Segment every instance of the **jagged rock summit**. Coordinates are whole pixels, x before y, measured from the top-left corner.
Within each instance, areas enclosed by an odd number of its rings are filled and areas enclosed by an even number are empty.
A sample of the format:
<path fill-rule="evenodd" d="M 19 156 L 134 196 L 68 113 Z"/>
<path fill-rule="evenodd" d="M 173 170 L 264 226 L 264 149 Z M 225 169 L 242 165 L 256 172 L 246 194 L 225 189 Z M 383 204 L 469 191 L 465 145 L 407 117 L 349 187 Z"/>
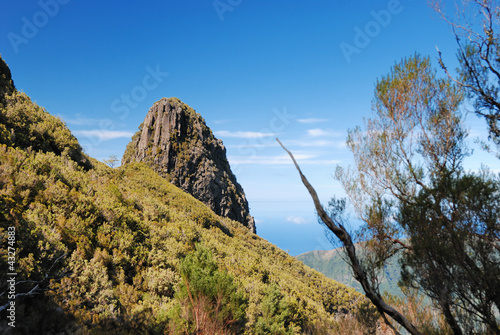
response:
<path fill-rule="evenodd" d="M 230 218 L 241 223 L 249 228 L 252 232 L 256 232 L 254 220 L 249 213 L 248 203 L 242 188 L 238 183 L 230 168 L 222 141 L 216 138 L 201 116 L 177 98 L 163 98 L 153 104 L 138 132 L 133 136 L 132 141 L 128 144 L 122 160 L 122 164 L 138 161 L 144 162 L 163 177 L 209 206 L 216 214 Z"/>

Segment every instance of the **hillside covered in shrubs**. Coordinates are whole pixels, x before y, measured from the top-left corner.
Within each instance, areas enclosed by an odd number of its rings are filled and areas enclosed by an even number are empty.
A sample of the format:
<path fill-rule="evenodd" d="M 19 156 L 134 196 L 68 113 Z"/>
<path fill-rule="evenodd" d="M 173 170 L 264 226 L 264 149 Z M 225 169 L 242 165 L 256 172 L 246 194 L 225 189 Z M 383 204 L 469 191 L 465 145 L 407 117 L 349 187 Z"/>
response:
<path fill-rule="evenodd" d="M 366 299 L 354 290 L 340 284 L 311 269 L 255 234 L 238 222 L 218 216 L 204 204 L 161 177 L 144 163 L 133 162 L 114 169 L 86 155 L 64 123 L 31 101 L 27 95 L 16 90 L 6 64 L 0 59 L 1 78 L 0 117 L 0 232 L 2 237 L 1 268 L 15 272 L 15 292 L 9 291 L 8 280 L 13 276 L 4 270 L 0 275 L 0 281 L 3 293 L 0 297 L 1 320 L 0 331 L 15 334 L 54 334 L 69 333 L 92 334 L 329 334 L 345 333 L 346 327 L 369 329 L 377 318 Z M 12 304 L 15 308 L 14 319 L 8 319 Z M 7 323 L 14 322 L 15 329 Z"/>

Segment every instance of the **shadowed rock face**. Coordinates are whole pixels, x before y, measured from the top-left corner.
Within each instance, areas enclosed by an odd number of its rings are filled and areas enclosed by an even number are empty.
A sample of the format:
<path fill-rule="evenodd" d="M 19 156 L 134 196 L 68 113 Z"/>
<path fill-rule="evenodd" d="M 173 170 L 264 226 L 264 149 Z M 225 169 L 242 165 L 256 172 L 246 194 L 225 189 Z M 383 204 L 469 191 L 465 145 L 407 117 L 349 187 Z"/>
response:
<path fill-rule="evenodd" d="M 9 94 L 11 94 L 15 89 L 15 87 L 13 81 L 11 77 L 11 73 L 9 68 L 5 62 L 0 55 L 0 104 L 2 104 L 4 99 L 4 95 Z"/>
<path fill-rule="evenodd" d="M 128 145 L 122 160 L 122 164 L 137 161 L 145 162 L 164 178 L 192 195 L 210 207 L 216 213 L 242 223 L 254 232 L 256 231 L 254 220 L 250 215 L 247 201 L 243 189 L 238 183 L 230 168 L 226 155 L 226 151 L 221 140 L 215 138 L 202 117 L 191 108 L 176 98 L 164 98 L 154 103 L 150 109 L 143 123 Z"/>

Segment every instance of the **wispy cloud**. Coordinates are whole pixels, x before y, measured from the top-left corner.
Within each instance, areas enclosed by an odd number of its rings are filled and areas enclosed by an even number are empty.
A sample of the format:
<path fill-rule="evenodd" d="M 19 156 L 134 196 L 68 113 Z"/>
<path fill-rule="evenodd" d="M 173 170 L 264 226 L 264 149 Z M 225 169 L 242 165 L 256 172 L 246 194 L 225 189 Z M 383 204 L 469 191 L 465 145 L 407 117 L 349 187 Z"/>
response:
<path fill-rule="evenodd" d="M 82 116 L 78 114 L 77 113 L 76 118 L 67 118 L 61 117 L 66 124 L 77 126 L 93 126 L 98 125 L 103 122 L 104 119 L 89 118 L 81 117 Z"/>
<path fill-rule="evenodd" d="M 120 138 L 131 138 L 134 134 L 134 132 L 127 131 L 123 131 L 105 130 L 96 129 L 94 130 L 82 130 L 74 131 L 74 135 L 79 135 L 87 137 L 93 137 L 98 138 L 101 140 L 110 140 Z"/>
<path fill-rule="evenodd" d="M 342 135 L 340 132 L 326 131 L 326 130 L 315 128 L 317 129 L 311 129 L 307 130 L 307 134 L 312 137 L 327 137 L 325 136 L 332 137 L 338 137 Z"/>
<path fill-rule="evenodd" d="M 282 155 L 272 156 L 232 156 L 228 158 L 231 164 L 247 164 L 270 165 L 275 165 L 292 164 L 292 162 L 287 154 L 280 154 Z M 316 157 L 315 155 L 299 154 L 295 154 L 295 159 L 300 162 L 312 159 Z"/>
<path fill-rule="evenodd" d="M 228 157 L 228 159 L 232 165 L 280 165 L 293 164 L 290 158 L 286 153 L 281 155 L 273 156 L 232 156 Z M 318 155 L 308 154 L 294 153 L 295 158 L 299 164 L 308 165 L 334 165 L 340 162 L 337 160 L 332 160 L 318 159 Z"/>
<path fill-rule="evenodd" d="M 242 144 L 230 145 L 224 145 L 228 148 L 235 148 L 239 149 L 252 148 L 264 148 L 279 147 L 279 144 L 271 141 L 268 143 L 259 144 L 255 143 Z"/>
<path fill-rule="evenodd" d="M 285 146 L 295 146 L 303 148 L 310 147 L 310 148 L 331 147 L 340 148 L 345 147 L 345 141 L 341 140 L 334 141 L 326 140 L 291 140 L 287 141 L 284 141 Z"/>
<path fill-rule="evenodd" d="M 250 139 L 263 138 L 267 137 L 276 136 L 276 134 L 274 133 L 257 132 L 243 131 L 231 131 L 221 130 L 223 131 L 218 131 L 214 132 L 215 135 L 219 137 L 234 138 L 241 138 Z"/>
<path fill-rule="evenodd" d="M 302 140 L 283 140 L 284 145 L 291 148 L 295 147 L 302 148 L 344 148 L 346 145 L 345 140 L 332 140 L 314 139 L 306 138 Z M 272 148 L 277 148 L 281 146 L 272 138 L 270 138 L 259 142 L 265 142 L 263 143 L 257 143 L 257 141 L 248 141 L 248 143 L 238 144 L 229 144 L 225 146 L 228 148 L 240 149 L 253 148 L 259 149 Z"/>
<path fill-rule="evenodd" d="M 319 123 L 328 121 L 328 119 L 314 118 L 306 118 L 302 119 L 298 119 L 296 120 L 300 123 L 310 124 L 315 123 Z"/>
<path fill-rule="evenodd" d="M 295 224 L 305 224 L 309 222 L 304 218 L 300 216 L 288 216 L 286 220 Z"/>

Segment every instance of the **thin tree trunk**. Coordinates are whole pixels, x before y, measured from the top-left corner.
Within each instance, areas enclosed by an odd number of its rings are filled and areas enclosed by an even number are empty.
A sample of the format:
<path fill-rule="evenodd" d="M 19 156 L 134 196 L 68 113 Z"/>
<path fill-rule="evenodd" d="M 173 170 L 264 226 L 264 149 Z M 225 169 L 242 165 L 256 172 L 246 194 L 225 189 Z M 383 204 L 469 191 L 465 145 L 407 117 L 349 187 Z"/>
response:
<path fill-rule="evenodd" d="M 406 329 L 410 333 L 414 335 L 419 335 L 421 334 L 411 322 L 407 318 L 385 302 L 378 292 L 370 283 L 366 273 L 361 266 L 355 252 L 355 246 L 349 233 L 341 225 L 334 223 L 324 210 L 320 202 L 315 190 L 301 171 L 292 153 L 277 139 L 278 142 L 287 153 L 288 153 L 300 175 L 302 181 L 312 197 L 315 207 L 320 218 L 325 224 L 341 241 L 345 248 L 353 270 L 355 278 L 361 285 L 365 292 L 366 297 L 374 304 L 381 315 L 387 314 L 394 320 Z"/>
<path fill-rule="evenodd" d="M 452 330 L 454 335 L 463 335 L 463 333 L 459 325 L 456 320 L 451 311 L 450 306 L 448 303 L 439 301 L 441 308 L 445 317 L 446 320 Z"/>

